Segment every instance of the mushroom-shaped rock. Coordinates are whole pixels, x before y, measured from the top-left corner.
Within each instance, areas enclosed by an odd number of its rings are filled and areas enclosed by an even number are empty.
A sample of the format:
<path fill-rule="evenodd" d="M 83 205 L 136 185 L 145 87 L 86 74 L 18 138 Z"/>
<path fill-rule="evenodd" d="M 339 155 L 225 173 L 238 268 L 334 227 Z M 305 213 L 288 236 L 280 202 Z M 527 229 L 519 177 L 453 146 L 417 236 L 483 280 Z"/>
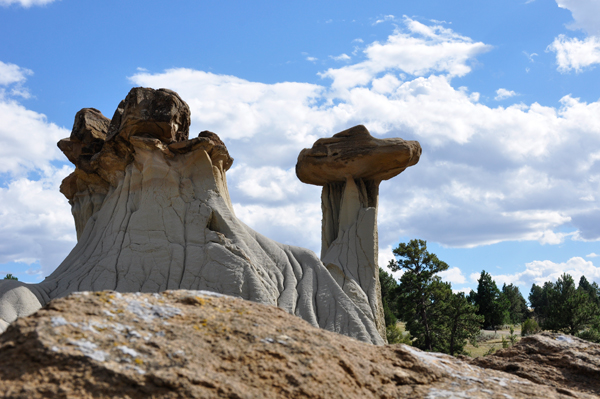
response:
<path fill-rule="evenodd" d="M 415 165 L 418 161 L 421 153 L 421 147 L 417 141 L 406 141 L 399 138 L 379 139 L 372 137 L 364 125 L 359 125 L 336 134 L 330 138 L 322 138 L 316 141 L 312 148 L 302 150 L 298 158 L 296 169 L 297 176 L 304 183 L 323 186 L 329 183 L 338 182 L 345 182 L 348 176 L 357 179 L 378 181 L 387 180 L 404 171 L 407 167 Z"/>
<path fill-rule="evenodd" d="M 342 288 L 315 254 L 308 250 L 278 243 L 259 234 L 237 219 L 230 201 L 225 174 L 233 162 L 224 144 L 215 133 L 205 131 L 188 141 L 189 109 L 175 92 L 135 87 L 117 108 L 102 144 L 102 135 L 98 135 L 99 144 L 88 151 L 71 152 L 65 144 L 61 144 L 76 165 L 75 171 L 62 182 L 61 190 L 70 201 L 77 228 L 78 243 L 56 270 L 41 283 L 31 284 L 0 282 L 0 332 L 17 317 L 27 315 L 52 299 L 65 296 L 75 291 L 159 292 L 174 289 L 209 290 L 279 307 L 313 325 L 375 344 L 384 343 L 372 319 Z M 72 137 L 79 137 L 83 126 L 91 126 L 90 117 L 102 120 L 99 113 L 83 110 L 81 114 L 89 119 L 82 125 L 76 117 Z"/>
<path fill-rule="evenodd" d="M 328 269 L 345 291 L 365 313 L 369 314 L 376 324 L 381 335 L 385 338 L 385 326 L 377 261 L 378 255 L 377 213 L 379 184 L 383 180 L 390 179 L 418 162 L 421 152 L 420 144 L 416 141 L 406 141 L 400 138 L 378 139 L 371 136 L 366 127 L 359 125 L 336 134 L 330 138 L 323 138 L 316 141 L 312 148 L 301 150 L 296 167 L 296 174 L 303 183 L 323 186 L 322 195 L 322 240 L 321 259 Z"/>

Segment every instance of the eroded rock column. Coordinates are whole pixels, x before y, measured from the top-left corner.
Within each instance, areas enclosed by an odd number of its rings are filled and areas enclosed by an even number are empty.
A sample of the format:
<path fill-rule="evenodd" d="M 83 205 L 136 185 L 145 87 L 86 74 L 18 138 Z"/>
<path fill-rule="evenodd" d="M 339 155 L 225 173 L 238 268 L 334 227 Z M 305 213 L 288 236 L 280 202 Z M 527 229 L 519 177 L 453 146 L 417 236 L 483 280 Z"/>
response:
<path fill-rule="evenodd" d="M 420 144 L 415 141 L 406 141 L 398 138 L 380 139 L 373 138 L 364 126 L 360 125 L 339 133 L 330 138 L 318 139 L 311 149 L 305 149 L 300 153 L 296 167 L 297 176 L 304 183 L 322 186 L 322 239 L 321 260 L 344 291 L 356 304 L 361 310 L 373 320 L 381 336 L 385 339 L 385 325 L 378 268 L 378 247 L 377 214 L 379 187 L 380 181 L 390 179 L 418 162 L 421 152 Z"/>
<path fill-rule="evenodd" d="M 99 111 L 89 108 L 78 112 L 71 137 L 60 142 L 59 146 L 76 166 L 75 172 L 64 180 L 61 189 L 71 204 L 77 227 L 78 244 L 52 274 L 38 284 L 0 281 L 0 333 L 18 317 L 27 316 L 52 300 L 76 291 L 160 292 L 173 289 L 207 290 L 275 306 L 304 319 L 312 325 L 374 344 L 385 343 L 364 302 L 351 298 L 317 256 L 309 250 L 276 242 L 251 229 L 235 216 L 227 187 L 226 172 L 234 162 L 225 145 L 216 134 L 205 131 L 189 140 L 190 110 L 176 93 L 166 89 L 134 88 L 119 105 L 111 120 L 102 116 Z M 352 222 L 354 216 L 350 213 L 347 219 Z"/>

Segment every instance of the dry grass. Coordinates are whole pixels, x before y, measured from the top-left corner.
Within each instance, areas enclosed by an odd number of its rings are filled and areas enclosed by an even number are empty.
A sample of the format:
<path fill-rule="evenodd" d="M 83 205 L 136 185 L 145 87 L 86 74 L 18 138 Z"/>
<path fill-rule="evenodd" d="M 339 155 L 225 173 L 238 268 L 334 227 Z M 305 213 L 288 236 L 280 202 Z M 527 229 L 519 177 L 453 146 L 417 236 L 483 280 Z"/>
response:
<path fill-rule="evenodd" d="M 491 339 L 478 343 L 478 347 L 474 347 L 473 345 L 469 344 L 465 345 L 465 350 L 468 354 L 470 356 L 475 358 L 483 356 L 489 352 L 493 348 L 496 350 L 502 349 L 502 336 L 508 341 L 509 340 L 510 330 L 508 329 L 503 329 L 501 330 L 497 330 L 496 332 L 487 330 L 482 330 L 482 334 L 491 338 Z M 514 333 L 517 337 L 517 342 L 521 339 L 520 330 L 520 326 L 514 326 Z"/>
<path fill-rule="evenodd" d="M 511 331 L 508 329 L 497 330 L 496 332 L 487 330 L 482 330 L 482 334 L 492 338 L 483 342 L 479 342 L 478 347 L 468 344 L 464 347 L 468 355 L 475 358 L 483 356 L 489 352 L 493 348 L 496 350 L 502 349 L 502 339 L 503 335 L 507 341 Z M 521 338 L 521 329 L 519 325 L 514 325 L 514 333 L 517 337 L 517 343 Z M 402 332 L 406 331 L 404 322 L 398 322 L 397 325 Z"/>

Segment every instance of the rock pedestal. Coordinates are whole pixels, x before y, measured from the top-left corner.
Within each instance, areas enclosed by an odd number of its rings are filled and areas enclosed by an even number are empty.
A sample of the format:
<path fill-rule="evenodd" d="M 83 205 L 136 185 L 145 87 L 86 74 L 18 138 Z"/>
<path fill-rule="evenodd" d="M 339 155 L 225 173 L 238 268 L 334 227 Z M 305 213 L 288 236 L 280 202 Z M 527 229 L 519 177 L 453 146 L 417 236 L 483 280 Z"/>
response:
<path fill-rule="evenodd" d="M 369 315 L 375 323 L 380 334 L 385 338 L 385 325 L 377 261 L 378 257 L 377 211 L 379 186 L 380 182 L 391 178 L 418 162 L 421 152 L 420 144 L 415 141 L 406 141 L 398 138 L 386 139 L 375 139 L 364 126 L 360 125 L 336 134 L 332 137 L 317 140 L 311 149 L 305 149 L 300 153 L 296 167 L 296 175 L 304 183 L 322 186 L 322 237 L 321 260 L 345 292 L 365 314 Z"/>

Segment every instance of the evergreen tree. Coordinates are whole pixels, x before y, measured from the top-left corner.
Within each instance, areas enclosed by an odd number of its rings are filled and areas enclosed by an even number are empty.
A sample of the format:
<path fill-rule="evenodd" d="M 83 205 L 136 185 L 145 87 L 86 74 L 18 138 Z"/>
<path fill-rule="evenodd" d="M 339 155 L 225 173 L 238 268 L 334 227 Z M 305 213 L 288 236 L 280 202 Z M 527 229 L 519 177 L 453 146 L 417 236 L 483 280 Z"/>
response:
<path fill-rule="evenodd" d="M 394 271 L 404 269 L 398 290 L 397 303 L 400 319 L 406 323 L 406 328 L 415 339 L 412 344 L 421 349 L 449 353 L 463 353 L 467 340 L 472 340 L 479 334 L 482 318 L 475 315 L 476 308 L 468 303 L 463 294 L 454 294 L 449 283 L 442 282 L 437 273 L 448 269 L 448 265 L 427 251 L 426 242 L 422 240 L 412 240 L 407 244 L 400 244 L 393 252 L 398 259 L 390 262 L 389 267 Z"/>
<path fill-rule="evenodd" d="M 543 286 L 541 287 L 533 283 L 529 296 L 529 302 L 533 310 L 533 315 L 538 322 L 542 326 L 542 328 L 548 316 L 550 309 L 550 305 L 549 301 L 548 294 L 553 288 L 553 284 L 550 282 L 545 282 Z"/>
<path fill-rule="evenodd" d="M 582 275 L 579 281 L 578 289 L 587 292 L 591 299 L 596 305 L 600 306 L 600 288 L 596 282 L 590 284 L 586 278 L 586 277 Z"/>
<path fill-rule="evenodd" d="M 443 287 L 440 286 L 440 278 L 435 274 L 448 269 L 448 265 L 427 251 L 426 241 L 414 239 L 407 244 L 401 243 L 393 250 L 394 254 L 398 259 L 390 261 L 389 267 L 392 271 L 405 270 L 400 280 L 400 286 L 398 298 L 398 307 L 401 318 L 406 324 L 406 328 L 416 339 L 414 343 L 417 347 L 426 350 L 433 351 L 436 346 L 436 337 L 434 325 L 436 321 L 435 314 L 439 313 Z"/>
<path fill-rule="evenodd" d="M 474 304 L 478 306 L 478 314 L 484 316 L 484 328 L 495 329 L 506 322 L 509 318 L 508 311 L 510 305 L 507 298 L 503 296 L 489 273 L 482 271 L 478 282 L 477 290 L 471 298 Z"/>
<path fill-rule="evenodd" d="M 547 313 L 547 317 L 543 324 L 543 328 L 548 330 L 559 331 L 574 335 L 587 326 L 594 322 L 597 317 L 599 312 L 598 305 L 593 301 L 588 292 L 582 289 L 576 289 L 574 280 L 569 274 L 563 274 L 557 281 L 552 287 L 548 292 L 548 299 L 549 309 Z"/>
<path fill-rule="evenodd" d="M 480 328 L 484 321 L 484 317 L 477 314 L 477 307 L 469 303 L 463 292 L 455 294 L 451 294 L 446 307 L 444 314 L 447 320 L 448 332 L 448 349 L 447 353 L 451 355 L 457 354 L 464 354 L 464 348 L 468 341 L 475 345 L 477 336 L 480 334 Z"/>
<path fill-rule="evenodd" d="M 391 274 L 389 274 L 381 268 L 379 268 L 379 275 L 384 313 L 386 327 L 397 323 L 398 313 L 398 284 Z"/>
<path fill-rule="evenodd" d="M 502 288 L 502 292 L 501 295 L 507 300 L 509 305 L 508 310 L 508 322 L 511 324 L 520 324 L 526 320 L 528 316 L 528 309 L 527 304 L 518 287 L 511 284 L 507 285 L 505 283 Z"/>

